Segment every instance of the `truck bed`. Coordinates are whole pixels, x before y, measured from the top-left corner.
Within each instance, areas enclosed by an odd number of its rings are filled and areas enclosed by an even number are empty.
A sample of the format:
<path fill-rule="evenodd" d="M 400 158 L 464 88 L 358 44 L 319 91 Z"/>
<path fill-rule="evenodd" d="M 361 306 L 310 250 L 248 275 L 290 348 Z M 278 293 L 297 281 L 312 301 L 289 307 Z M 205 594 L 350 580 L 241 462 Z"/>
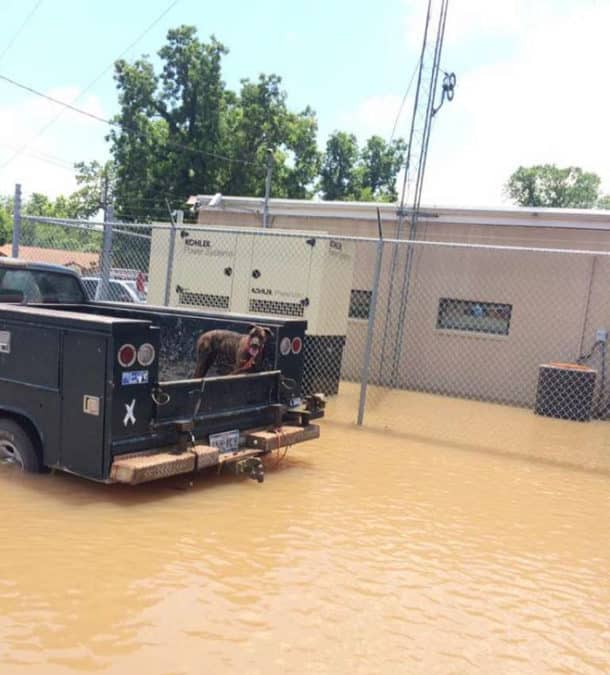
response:
<path fill-rule="evenodd" d="M 201 379 L 188 377 L 195 367 L 194 342 L 202 331 L 223 327 L 246 333 L 253 317 L 200 314 L 162 308 L 141 308 L 112 303 L 26 305 L 0 304 L 0 329 L 7 344 L 0 356 L 0 410 L 28 421 L 41 442 L 44 465 L 64 470 L 98 481 L 113 482 L 113 468 L 119 460 L 168 452 L 174 458 L 169 463 L 154 459 L 157 467 L 188 466 L 190 459 L 182 457 L 185 463 L 175 462 L 177 455 L 210 445 L 210 435 L 239 432 L 242 447 L 249 433 L 285 427 L 288 408 L 294 408 L 302 371 L 302 354 L 279 349 L 281 341 L 302 340 L 306 324 L 302 321 L 256 318 L 257 323 L 271 327 L 272 337 L 266 346 L 263 372 Z M 298 425 L 308 426 L 311 412 L 305 410 L 289 418 Z M 146 346 L 155 354 L 151 363 L 140 362 L 140 349 Z M 124 348 L 130 349 L 134 359 L 124 364 L 119 357 Z M 259 445 L 254 455 L 266 451 Z M 188 375 L 175 377 L 176 372 Z"/>

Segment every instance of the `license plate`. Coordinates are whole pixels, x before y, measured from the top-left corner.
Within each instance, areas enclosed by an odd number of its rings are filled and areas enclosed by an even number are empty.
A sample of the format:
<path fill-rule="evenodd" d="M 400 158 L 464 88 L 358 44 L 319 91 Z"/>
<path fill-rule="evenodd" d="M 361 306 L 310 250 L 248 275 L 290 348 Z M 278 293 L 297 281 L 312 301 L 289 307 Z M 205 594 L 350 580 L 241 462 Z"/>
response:
<path fill-rule="evenodd" d="M 218 448 L 219 452 L 222 453 L 237 451 L 239 448 L 239 430 L 232 430 L 230 431 L 209 435 L 209 445 Z"/>
<path fill-rule="evenodd" d="M 149 378 L 149 373 L 145 369 L 140 371 L 130 371 L 122 373 L 121 382 L 123 386 L 143 384 L 148 384 Z"/>

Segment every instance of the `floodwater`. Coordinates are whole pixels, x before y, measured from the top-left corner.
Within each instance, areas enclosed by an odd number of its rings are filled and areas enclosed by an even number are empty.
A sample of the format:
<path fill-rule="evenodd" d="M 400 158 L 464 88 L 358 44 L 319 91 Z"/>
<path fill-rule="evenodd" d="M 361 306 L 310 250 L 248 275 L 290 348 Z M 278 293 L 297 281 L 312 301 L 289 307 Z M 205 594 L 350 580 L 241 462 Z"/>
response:
<path fill-rule="evenodd" d="M 276 468 L 270 460 L 265 484 L 214 476 L 175 479 L 137 488 L 97 485 L 65 475 L 23 477 L 4 467 L 0 472 L 0 674 L 124 673 L 168 674 L 193 673 L 494 673 L 609 673 L 610 665 L 610 422 L 578 423 L 539 418 L 530 411 L 404 392 L 376 395 L 377 409 L 368 411 L 366 429 L 353 426 L 357 388 L 348 384 L 330 405 L 320 440 L 292 450 Z"/>

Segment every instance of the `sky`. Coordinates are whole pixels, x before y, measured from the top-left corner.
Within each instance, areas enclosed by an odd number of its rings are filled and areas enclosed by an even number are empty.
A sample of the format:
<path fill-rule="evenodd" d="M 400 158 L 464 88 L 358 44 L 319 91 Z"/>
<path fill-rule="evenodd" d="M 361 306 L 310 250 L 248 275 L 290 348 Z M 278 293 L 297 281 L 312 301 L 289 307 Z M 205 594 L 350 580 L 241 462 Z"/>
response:
<path fill-rule="evenodd" d="M 162 45 L 168 29 L 183 24 L 195 25 L 203 39 L 213 34 L 231 50 L 224 60 L 223 76 L 229 88 L 238 89 L 240 79 L 272 72 L 282 76 L 290 109 L 300 110 L 309 105 L 317 112 L 320 148 L 335 129 L 353 132 L 361 143 L 374 133 L 389 139 L 398 119 L 396 135 L 408 137 L 412 110 L 412 89 L 399 116 L 400 105 L 417 62 L 423 31 L 426 0 L 390 0 L 357 3 L 353 0 L 310 0 L 300 3 L 283 0 L 238 0 L 222 3 L 203 0 L 148 0 L 144 3 L 113 0 L 0 0 L 0 74 L 107 119 L 117 112 L 117 97 L 111 64 L 119 57 L 133 60 L 143 54 L 154 55 Z M 601 176 L 603 192 L 610 193 L 610 93 L 605 66 L 609 61 L 610 0 L 450 0 L 441 65 L 458 76 L 454 100 L 443 107 L 433 122 L 422 200 L 426 206 L 507 206 L 503 185 L 517 166 L 545 163 L 580 166 Z M 0 80 L 0 194 L 11 194 L 19 181 L 26 195 L 39 191 L 52 196 L 74 190 L 73 162 L 107 158 L 106 125 L 67 110 Z"/>

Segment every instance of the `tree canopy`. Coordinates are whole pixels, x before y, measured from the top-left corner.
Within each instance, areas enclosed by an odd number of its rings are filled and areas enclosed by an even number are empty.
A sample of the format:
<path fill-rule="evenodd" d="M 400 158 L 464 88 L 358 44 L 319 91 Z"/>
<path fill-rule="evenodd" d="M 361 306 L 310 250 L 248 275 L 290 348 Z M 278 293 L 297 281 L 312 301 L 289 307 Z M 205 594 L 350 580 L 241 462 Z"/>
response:
<path fill-rule="evenodd" d="M 158 52 L 160 66 L 156 68 L 151 59 L 145 56 L 131 63 L 121 59 L 114 65 L 120 108 L 109 136 L 115 172 L 115 193 L 117 213 L 127 218 L 149 218 L 167 214 L 165 199 L 180 204 L 191 194 L 221 192 L 234 195 L 263 196 L 267 164 L 271 159 L 273 167 L 271 191 L 274 197 L 306 198 L 321 190 L 326 199 L 392 199 L 396 196 L 394 184 L 404 150 L 403 140 L 387 144 L 379 137 L 371 137 L 360 152 L 354 137 L 342 132 L 332 135 L 323 158 L 317 146 L 318 123 L 314 111 L 308 106 L 298 112 L 289 109 L 281 78 L 275 74 L 261 74 L 256 80 L 242 79 L 238 91 L 229 90 L 222 78 L 222 60 L 229 50 L 213 36 L 206 42 L 199 38 L 195 27 L 183 25 L 168 32 L 166 42 Z"/>
<path fill-rule="evenodd" d="M 396 185 L 396 176 L 401 166 L 406 148 L 405 142 L 401 139 L 388 143 L 379 136 L 373 136 L 367 140 L 363 148 L 359 149 L 356 136 L 343 132 L 335 132 L 328 140 L 322 163 L 319 186 L 324 198 L 328 200 L 352 200 L 361 201 L 370 200 L 393 201 L 397 199 Z"/>
<path fill-rule="evenodd" d="M 560 168 L 553 164 L 546 164 L 527 167 L 520 166 L 510 177 L 505 186 L 505 194 L 519 206 L 567 208 L 592 208 L 596 206 L 603 208 L 603 203 L 607 199 L 600 194 L 601 179 L 596 173 L 583 171 L 580 167 Z"/>
<path fill-rule="evenodd" d="M 22 217 L 20 244 L 24 246 L 37 246 L 45 248 L 53 248 L 94 252 L 101 249 L 101 233 L 93 228 L 76 228 L 45 223 L 35 223 Z M 68 196 L 60 195 L 53 200 L 41 193 L 34 193 L 22 201 L 22 215 L 27 216 L 39 216 L 63 219 L 85 219 L 97 212 L 99 206 L 94 206 L 87 201 L 89 197 L 86 191 L 83 192 L 86 172 L 77 168 L 77 182 L 82 188 Z M 0 246 L 11 241 L 13 228 L 13 197 L 0 197 Z"/>
<path fill-rule="evenodd" d="M 273 196 L 304 197 L 310 195 L 319 164 L 319 155 L 316 144 L 317 122 L 315 115 L 309 107 L 297 113 L 288 110 L 285 92 L 277 75 L 260 75 L 257 81 L 243 79 L 238 93 L 226 88 L 221 71 L 222 57 L 228 53 L 227 48 L 213 36 L 207 43 L 200 40 L 194 27 L 183 26 L 168 31 L 167 42 L 158 52 L 162 67 L 158 73 L 149 58 L 143 57 L 132 64 L 120 59 L 115 66 L 115 78 L 119 94 L 120 112 L 109 136 L 116 172 L 115 194 L 119 213 L 127 215 L 166 213 L 165 199 L 184 201 L 190 194 L 219 191 L 239 195 L 263 195 L 267 158 L 271 152 L 273 164 Z"/>
<path fill-rule="evenodd" d="M 0 197 L 0 246 L 2 246 L 10 240 L 12 236 L 12 206 L 8 199 Z"/>
<path fill-rule="evenodd" d="M 598 200 L 597 207 L 601 209 L 605 209 L 610 210 L 610 195 L 603 195 L 605 196 L 601 196 Z"/>
<path fill-rule="evenodd" d="M 360 146 L 355 136 L 341 130 L 331 135 L 323 152 L 318 147 L 318 120 L 311 106 L 291 110 L 281 77 L 274 73 L 243 79 L 234 91 L 223 81 L 222 66 L 229 49 L 213 35 L 207 41 L 201 40 L 194 26 L 183 25 L 169 30 L 155 60 L 145 55 L 131 62 L 122 59 L 115 62 L 114 76 L 118 94 L 119 110 L 108 133 L 111 161 L 83 161 L 75 164 L 77 188 L 72 194 L 51 199 L 37 192 L 23 202 L 23 214 L 71 219 L 89 219 L 99 212 L 107 198 L 113 201 L 116 219 L 145 222 L 168 218 L 168 203 L 176 209 L 192 194 L 220 192 L 240 196 L 263 196 L 268 163 L 272 165 L 272 197 L 307 198 L 320 193 L 326 200 L 396 200 L 395 182 L 407 146 L 401 138 L 390 143 L 374 135 Z M 99 251 L 101 234 L 95 229 L 80 229 L 31 222 L 23 220 L 21 244 Z M 12 235 L 12 197 L 0 199 L 0 242 L 9 241 Z M 113 245 L 117 256 L 121 249 L 121 238 L 118 232 Z"/>

